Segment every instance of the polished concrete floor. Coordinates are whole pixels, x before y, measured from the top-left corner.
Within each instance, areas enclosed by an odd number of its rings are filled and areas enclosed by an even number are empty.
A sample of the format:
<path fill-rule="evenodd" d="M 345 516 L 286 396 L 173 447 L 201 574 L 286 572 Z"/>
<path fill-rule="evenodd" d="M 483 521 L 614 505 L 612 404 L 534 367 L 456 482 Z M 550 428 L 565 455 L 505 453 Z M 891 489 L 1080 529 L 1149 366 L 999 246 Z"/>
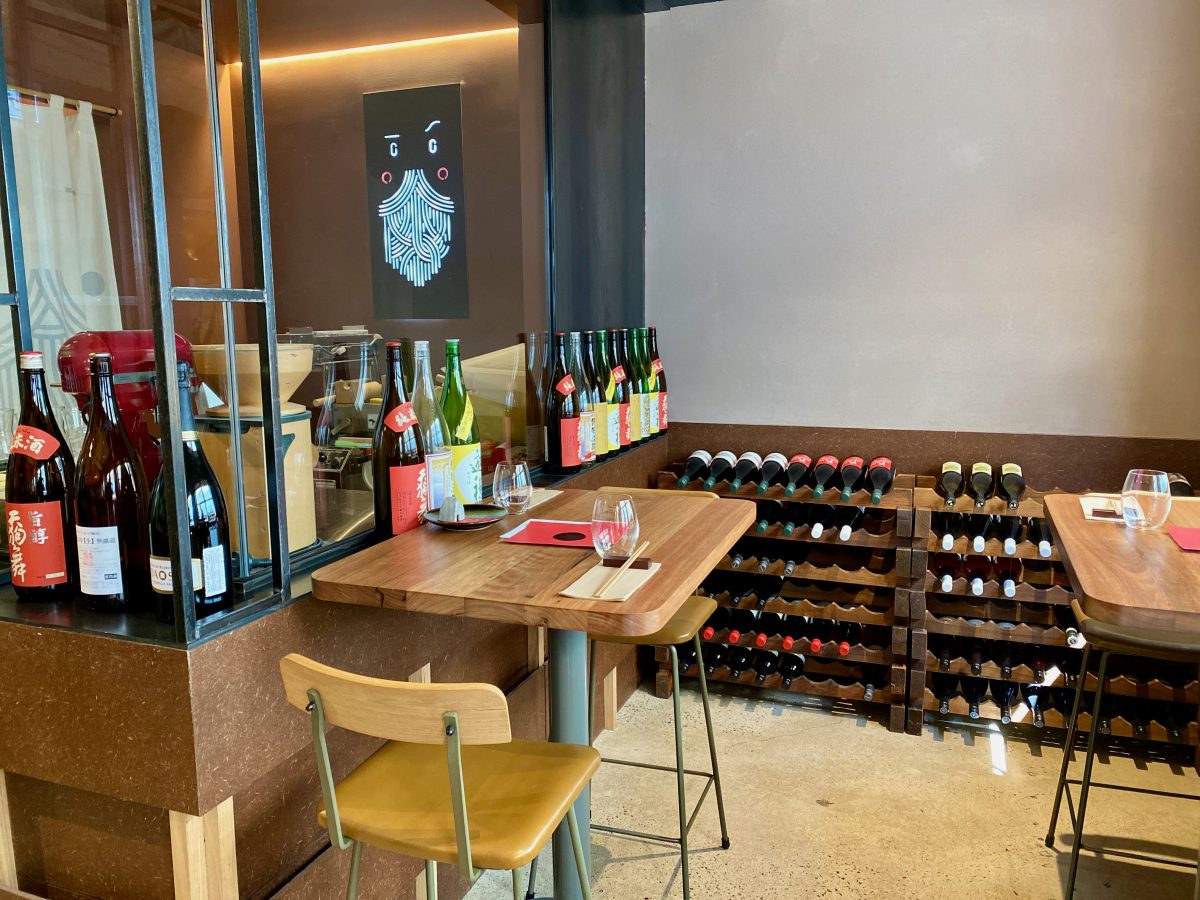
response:
<path fill-rule="evenodd" d="M 693 898 L 761 900 L 768 898 L 1060 898 L 1069 856 L 1069 823 L 1064 806 L 1055 850 L 1043 845 L 1061 754 L 1059 733 L 1006 735 L 990 725 L 945 727 L 927 722 L 923 736 L 888 733 L 884 723 L 851 706 L 794 705 L 736 688 L 714 695 L 714 713 L 732 845 L 722 852 L 715 807 L 709 799 L 692 832 L 691 881 Z M 1200 803 L 1108 791 L 1092 791 L 1085 838 L 1116 848 L 1195 858 L 1200 839 Z M 678 851 L 666 846 L 595 833 L 593 837 L 593 896 L 629 900 L 681 897 Z M 604 765 L 594 783 L 593 818 L 648 831 L 671 831 L 676 813 L 674 775 Z M 1083 854 L 1076 897 L 1169 900 L 1194 896 L 1191 871 Z M 604 733 L 597 745 L 605 755 L 672 764 L 671 703 L 642 690 L 621 710 L 616 731 Z M 1200 781 L 1184 748 L 1155 748 L 1157 757 L 1131 756 L 1118 744 L 1097 759 L 1094 780 L 1200 794 Z M 683 697 L 688 768 L 707 768 L 702 709 L 694 681 L 687 682 Z M 508 873 L 491 872 L 471 891 L 470 900 L 506 900 L 512 896 Z M 551 895 L 548 852 L 543 854 L 537 897 Z"/>

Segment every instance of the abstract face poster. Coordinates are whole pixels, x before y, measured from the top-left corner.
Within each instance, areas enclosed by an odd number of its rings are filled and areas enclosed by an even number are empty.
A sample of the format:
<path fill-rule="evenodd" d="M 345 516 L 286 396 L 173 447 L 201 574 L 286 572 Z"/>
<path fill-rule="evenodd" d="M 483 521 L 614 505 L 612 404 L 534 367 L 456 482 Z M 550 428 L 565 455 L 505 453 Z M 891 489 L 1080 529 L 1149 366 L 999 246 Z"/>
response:
<path fill-rule="evenodd" d="M 371 246 L 374 308 L 376 319 L 467 318 L 468 312 L 460 85 L 454 84 L 363 94 L 369 231 Z"/>

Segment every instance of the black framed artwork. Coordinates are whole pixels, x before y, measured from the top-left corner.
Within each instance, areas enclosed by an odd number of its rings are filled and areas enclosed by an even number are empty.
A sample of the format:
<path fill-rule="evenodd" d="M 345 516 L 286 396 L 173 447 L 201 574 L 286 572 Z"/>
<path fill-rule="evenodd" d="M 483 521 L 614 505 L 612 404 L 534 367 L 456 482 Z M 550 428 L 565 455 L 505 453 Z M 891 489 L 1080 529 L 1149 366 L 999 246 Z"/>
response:
<path fill-rule="evenodd" d="M 461 85 L 453 84 L 363 94 L 369 231 L 371 246 L 374 315 L 380 319 L 451 319 L 468 317 L 467 270 L 461 116 Z"/>

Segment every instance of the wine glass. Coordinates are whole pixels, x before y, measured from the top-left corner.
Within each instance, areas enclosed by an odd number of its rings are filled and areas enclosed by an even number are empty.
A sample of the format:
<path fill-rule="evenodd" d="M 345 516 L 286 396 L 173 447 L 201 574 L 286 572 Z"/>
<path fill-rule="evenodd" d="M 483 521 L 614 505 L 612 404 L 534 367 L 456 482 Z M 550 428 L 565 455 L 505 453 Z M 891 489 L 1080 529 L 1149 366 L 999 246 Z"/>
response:
<path fill-rule="evenodd" d="M 524 513 L 528 508 L 533 491 L 529 469 L 526 462 L 501 462 L 496 467 L 493 479 L 493 499 L 510 513 L 517 514 Z"/>
<path fill-rule="evenodd" d="M 69 398 L 53 404 L 53 413 L 56 421 L 73 458 L 77 460 L 86 431 L 86 423 L 80 410 L 74 400 Z"/>
<path fill-rule="evenodd" d="M 1161 527 L 1167 520 L 1172 505 L 1167 472 L 1144 469 L 1131 469 L 1128 474 L 1122 492 L 1122 510 L 1126 526 L 1140 530 L 1152 530 Z"/>
<path fill-rule="evenodd" d="M 594 546 L 601 559 L 628 558 L 638 546 L 639 524 L 632 497 L 626 494 L 602 493 L 595 500 L 592 517 L 592 533 Z"/>

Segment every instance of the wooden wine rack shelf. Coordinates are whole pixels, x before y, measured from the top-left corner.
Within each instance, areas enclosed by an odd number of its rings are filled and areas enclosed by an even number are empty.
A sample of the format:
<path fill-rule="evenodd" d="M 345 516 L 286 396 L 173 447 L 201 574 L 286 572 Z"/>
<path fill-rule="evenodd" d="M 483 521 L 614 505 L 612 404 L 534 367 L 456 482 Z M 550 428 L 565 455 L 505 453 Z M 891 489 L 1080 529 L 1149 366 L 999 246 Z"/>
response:
<path fill-rule="evenodd" d="M 758 576 L 770 575 L 792 579 L 886 587 L 895 587 L 897 583 L 897 576 L 894 570 L 886 572 L 872 572 L 865 568 L 850 570 L 845 570 L 836 565 L 825 567 L 820 567 L 805 563 L 797 564 L 790 575 L 783 575 L 786 563 L 784 559 L 772 559 L 766 570 L 762 572 L 757 571 L 761 560 L 756 556 L 747 556 L 736 570 L 731 564 L 731 557 L 727 557 L 716 567 L 721 572 L 736 572 Z"/>
<path fill-rule="evenodd" d="M 1051 546 L 1051 556 L 1041 558 L 1037 545 L 1029 541 L 1021 541 L 1016 544 L 1014 553 L 1008 554 L 1004 552 L 1003 541 L 995 539 L 986 540 L 983 554 L 977 554 L 972 548 L 972 540 L 964 535 L 956 539 L 951 550 L 947 551 L 943 548 L 941 535 L 932 532 L 925 540 L 926 549 L 931 553 L 938 552 L 946 552 L 961 556 L 978 555 L 999 558 L 1007 557 L 1040 560 L 1048 562 L 1062 561 L 1056 548 Z"/>
<path fill-rule="evenodd" d="M 812 503 L 836 506 L 854 506 L 875 509 L 912 509 L 913 505 L 914 476 L 897 474 L 891 491 L 884 495 L 878 504 L 871 503 L 870 491 L 861 490 L 853 493 L 849 501 L 842 501 L 839 490 L 829 489 L 818 499 L 813 499 L 811 487 L 800 487 L 791 498 L 785 495 L 783 486 L 775 485 L 762 494 L 757 493 L 757 484 L 745 484 L 736 492 L 730 492 L 728 482 L 723 482 L 710 489 L 703 488 L 703 480 L 691 482 L 681 490 L 677 485 L 681 467 L 678 472 L 660 471 L 655 485 L 660 489 L 695 491 L 708 491 L 719 496 L 755 500 L 780 500 L 791 503 Z"/>
<path fill-rule="evenodd" d="M 1000 681 L 1005 680 L 1020 684 L 1030 684 L 1074 690 L 1074 684 L 1068 685 L 1068 675 L 1057 667 L 1047 668 L 1047 679 L 1037 683 L 1032 669 L 1026 664 L 1013 665 L 1011 674 L 1006 678 L 1002 675 L 1000 666 L 991 660 L 984 661 L 979 676 L 972 676 L 970 662 L 960 657 L 951 660 L 949 671 L 943 670 L 938 659 L 931 653 L 926 653 L 925 668 L 928 673 L 948 674 Z M 1127 676 L 1117 676 L 1106 680 L 1105 693 L 1148 700 L 1189 704 L 1200 704 L 1200 682 L 1193 681 L 1183 686 L 1171 685 L 1157 679 L 1147 682 L 1138 681 Z M 1098 680 L 1095 673 L 1089 672 L 1085 680 L 1085 691 L 1095 691 Z"/>
<path fill-rule="evenodd" d="M 922 478 L 916 480 L 914 491 L 914 508 L 928 510 L 932 512 L 953 512 L 1040 518 L 1045 516 L 1043 499 L 1047 494 L 1062 493 L 1058 490 L 1040 491 L 1028 487 L 1017 508 L 1010 509 L 1006 500 L 999 497 L 989 498 L 981 509 L 976 506 L 974 500 L 965 494 L 957 498 L 954 507 L 947 507 L 944 498 L 936 493 L 933 487 L 934 478 Z"/>
<path fill-rule="evenodd" d="M 852 645 L 847 656 L 839 656 L 835 643 L 823 643 L 820 652 L 813 652 L 811 641 L 803 638 L 796 640 L 790 649 L 784 650 L 782 638 L 776 636 L 771 638 L 763 645 L 762 649 L 794 653 L 808 658 L 826 660 L 833 662 L 851 662 L 884 665 L 890 664 L 893 658 L 892 650 L 886 646 L 869 646 L 861 644 Z M 730 643 L 727 630 L 722 630 L 714 635 L 710 642 L 730 646 L 755 647 L 754 637 L 742 635 L 736 643 Z"/>
<path fill-rule="evenodd" d="M 851 700 L 861 699 L 861 685 L 812 678 L 812 668 L 824 665 L 889 665 L 905 669 L 905 686 L 893 681 L 892 724 L 895 730 L 897 709 L 902 711 L 902 729 L 920 735 L 925 715 L 932 708 L 929 677 L 940 670 L 929 635 L 1013 644 L 1015 665 L 1008 680 L 1018 684 L 1036 683 L 1023 646 L 1046 646 L 1047 686 L 1073 692 L 1058 664 L 1078 664 L 1079 652 L 1067 646 L 1067 626 L 1075 623 L 1069 609 L 1073 594 L 1057 549 L 1044 559 L 1032 541 L 1018 541 L 1013 554 L 1005 554 L 1001 539 L 986 540 L 982 554 L 975 554 L 967 536 L 956 539 L 952 550 L 942 551 L 941 536 L 931 528 L 936 513 L 953 512 L 1044 518 L 1044 497 L 1060 491 L 1028 488 L 1016 510 L 996 496 L 977 509 L 969 496 L 960 497 L 951 509 L 935 491 L 933 477 L 897 474 L 893 488 L 876 507 L 862 490 L 844 504 L 833 489 L 814 502 L 808 487 L 787 498 L 779 485 L 759 494 L 752 483 L 731 494 L 725 482 L 712 491 L 721 497 L 783 502 L 783 510 L 771 503 L 761 514 L 772 521 L 762 533 L 753 525 L 712 573 L 709 590 L 723 605 L 890 629 L 890 644 L 881 644 L 888 632 L 875 632 L 841 658 L 833 645 L 813 655 L 809 640 L 797 639 L 790 650 L 810 661 L 804 677 L 792 684 L 791 692 Z M 1024 559 L 1013 598 L 1005 597 L 999 580 L 986 581 L 980 598 L 972 594 L 968 580 L 959 572 L 949 592 L 942 592 L 940 580 L 929 568 L 931 558 L 947 551 L 965 559 L 974 556 Z M 1137 701 L 1178 704 L 1180 722 L 1189 722 L 1175 742 L 1199 744 L 1196 707 L 1200 705 L 1200 681 L 1178 686 L 1153 678 L 1145 682 L 1120 676 L 1108 679 L 1105 691 Z M 867 521 L 842 542 L 835 527 L 814 541 L 803 508 L 807 504 L 860 507 L 895 511 L 894 521 Z M 658 474 L 657 487 L 674 490 L 683 464 Z M 959 647 L 950 672 L 961 677 L 973 677 Z M 991 659 L 983 664 L 979 678 L 1003 681 L 998 664 Z M 788 505 L 797 504 L 797 525 L 789 536 L 782 535 Z M 1132 724 L 1114 719 L 1112 734 L 1134 737 Z M 1045 713 L 1046 727 L 1062 727 L 1062 714 L 1053 708 Z M 1150 725 L 1151 740 L 1170 740 L 1164 726 Z M 999 709 L 987 699 L 981 714 L 999 719 Z M 967 706 L 960 696 L 950 705 L 954 712 L 965 715 Z M 778 675 L 769 677 L 761 687 L 779 689 Z M 774 636 L 765 648 L 782 651 L 782 640 Z M 790 575 L 782 575 L 788 557 L 797 562 Z M 755 684 L 755 675 L 745 672 L 737 683 Z M 1084 689 L 1095 690 L 1095 674 L 1088 673 Z M 728 670 L 718 671 L 712 681 L 729 681 Z M 738 570 L 730 565 L 734 553 L 744 556 Z M 771 560 L 763 574 L 756 571 L 763 556 Z M 1020 702 L 1013 713 L 1033 719 Z M 690 483 L 684 490 L 703 491 L 702 481 Z M 751 646 L 754 638 L 746 635 L 738 645 Z M 660 691 L 669 677 L 659 670 Z"/>
<path fill-rule="evenodd" d="M 812 538 L 811 533 L 811 526 L 806 524 L 798 527 L 789 535 L 782 535 L 783 526 L 777 523 L 768 526 L 766 532 L 758 532 L 755 525 L 746 531 L 745 538 L 808 543 L 832 547 L 866 547 L 876 549 L 894 549 L 898 547 L 910 545 L 912 539 L 901 537 L 894 531 L 879 533 L 868 533 L 861 529 L 855 530 L 845 542 L 838 538 L 838 528 L 827 529 L 820 538 Z"/>
<path fill-rule="evenodd" d="M 1110 719 L 1109 736 L 1195 746 L 1200 740 L 1200 725 L 1195 721 L 1180 721 L 1179 737 L 1172 737 L 1166 726 L 1157 721 L 1147 722 L 1145 735 L 1138 735 L 1133 724 L 1122 717 L 1116 716 Z M 1012 725 L 1033 726 L 1034 716 L 1024 700 L 1019 700 L 1011 706 Z M 1043 715 L 1045 727 L 1066 730 L 1070 711 L 1053 708 L 1045 711 Z M 979 719 L 997 720 L 1001 718 L 999 706 L 988 696 L 981 703 L 979 709 Z M 969 704 L 959 695 L 949 701 L 950 715 L 969 717 Z M 940 702 L 931 691 L 926 689 L 923 704 L 924 709 L 939 715 Z M 1091 714 L 1081 710 L 1078 728 L 1085 734 L 1091 725 Z"/>
<path fill-rule="evenodd" d="M 974 622 L 960 617 L 951 617 L 941 618 L 926 611 L 925 626 L 928 632 L 989 640 L 1036 644 L 1048 646 L 1067 647 L 1066 631 L 1055 626 L 1049 627 L 1042 627 L 1025 624 L 1013 624 L 981 619 Z"/>
<path fill-rule="evenodd" d="M 1074 595 L 1071 590 L 1057 585 L 1045 587 L 1022 581 L 1017 584 L 1015 595 L 1012 599 L 1005 596 L 1001 584 L 995 581 L 985 581 L 983 585 L 983 594 L 979 596 L 973 595 L 967 578 L 956 578 L 953 582 L 953 591 L 948 594 L 942 593 L 940 580 L 932 571 L 925 574 L 925 593 L 962 597 L 972 600 L 992 599 L 1018 603 L 1027 603 L 1069 606 Z"/>

